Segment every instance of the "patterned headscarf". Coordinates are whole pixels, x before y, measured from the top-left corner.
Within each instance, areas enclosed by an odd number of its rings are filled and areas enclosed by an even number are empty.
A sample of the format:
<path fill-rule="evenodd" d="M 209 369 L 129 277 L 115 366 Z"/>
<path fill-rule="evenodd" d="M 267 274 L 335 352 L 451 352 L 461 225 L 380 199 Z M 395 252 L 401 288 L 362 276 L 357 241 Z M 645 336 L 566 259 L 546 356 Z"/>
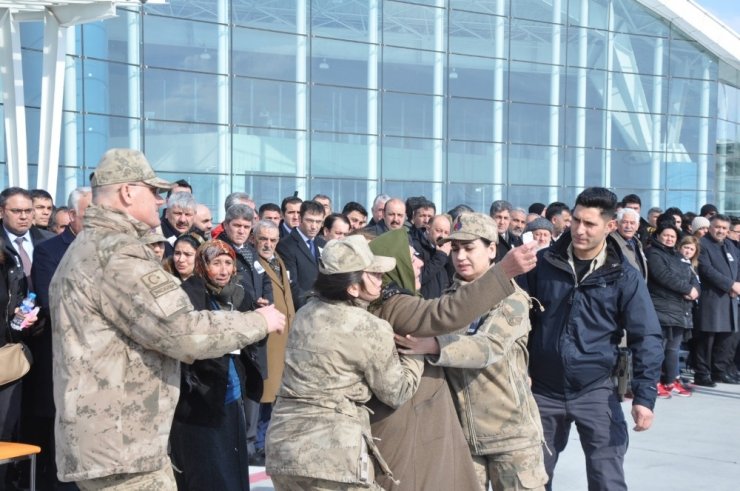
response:
<path fill-rule="evenodd" d="M 235 263 L 236 260 L 235 252 L 232 247 L 225 242 L 217 239 L 204 242 L 197 250 L 195 260 L 195 266 L 194 273 L 198 276 L 209 282 L 209 278 L 207 272 L 207 266 L 212 260 L 221 255 L 228 255 Z M 232 276 L 236 276 L 236 266 L 232 275 Z"/>

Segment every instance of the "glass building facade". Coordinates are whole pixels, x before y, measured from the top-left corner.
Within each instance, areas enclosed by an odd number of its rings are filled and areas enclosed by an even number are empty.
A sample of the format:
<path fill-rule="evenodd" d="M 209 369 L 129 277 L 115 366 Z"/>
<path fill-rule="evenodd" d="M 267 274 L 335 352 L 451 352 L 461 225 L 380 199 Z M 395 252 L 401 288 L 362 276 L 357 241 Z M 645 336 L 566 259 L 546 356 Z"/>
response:
<path fill-rule="evenodd" d="M 612 188 L 620 196 L 636 192 L 648 206 L 677 206 L 688 211 L 712 201 L 726 212 L 740 214 L 740 72 L 635 0 L 169 0 L 168 5 L 147 5 L 139 9 L 120 9 L 118 18 L 77 26 L 68 39 L 61 154 L 57 197 L 65 197 L 72 188 L 89 183 L 88 176 L 107 147 L 140 147 L 164 178 L 190 180 L 198 198 L 220 216 L 223 199 L 230 191 L 247 191 L 258 203 L 275 202 L 296 191 L 304 198 L 323 192 L 340 205 L 351 199 L 368 205 L 378 192 L 399 196 L 426 195 L 444 210 L 463 202 L 482 212 L 497 198 L 521 205 L 559 200 L 570 204 L 585 186 L 600 185 Z M 43 25 L 24 22 L 21 26 L 31 183 L 35 182 Z"/>

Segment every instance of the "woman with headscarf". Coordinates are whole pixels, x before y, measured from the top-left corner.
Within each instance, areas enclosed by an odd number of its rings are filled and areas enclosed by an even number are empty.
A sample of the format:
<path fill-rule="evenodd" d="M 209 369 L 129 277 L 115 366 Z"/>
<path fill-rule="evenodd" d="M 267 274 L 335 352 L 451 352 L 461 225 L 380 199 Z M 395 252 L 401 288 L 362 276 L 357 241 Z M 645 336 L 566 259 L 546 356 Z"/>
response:
<path fill-rule="evenodd" d="M 331 240 L 323 250 L 312 298 L 296 314 L 288 339 L 282 383 L 278 393 L 266 439 L 266 458 L 267 470 L 277 491 L 380 490 L 375 481 L 373 461 L 377 461 L 381 469 L 386 470 L 370 432 L 369 412 L 365 405 L 372 395 L 391 407 L 397 407 L 409 399 L 417 388 L 423 366 L 421 357 L 398 357 L 390 325 L 367 312 L 366 306 L 381 294 L 382 273 L 395 267 L 393 258 L 373 256 L 363 236 Z"/>
<path fill-rule="evenodd" d="M 214 359 L 196 361 L 191 365 L 183 364 L 181 371 L 181 391 L 170 436 L 172 459 L 179 490 L 221 489 L 226 490 L 249 490 L 249 482 L 246 423 L 244 409 L 244 397 L 259 401 L 262 391 L 262 376 L 251 351 L 249 347 Z M 247 297 L 236 276 L 235 252 L 229 245 L 219 240 L 211 240 L 201 245 L 196 251 L 194 275 L 182 284 L 196 310 L 250 310 L 253 301 Z"/>
<path fill-rule="evenodd" d="M 469 449 L 457 417 L 449 388 L 442 368 L 426 364 L 419 387 L 412 399 L 396 410 L 375 399 L 368 404 L 372 410 L 372 435 L 378 439 L 378 446 L 396 480 L 385 479 L 380 482 L 385 489 L 418 491 L 460 489 L 470 490 L 478 488 L 478 481 Z M 408 237 L 404 228 L 383 234 L 371 242 L 370 246 L 374 253 L 387 255 L 396 258 L 396 267 L 383 277 L 384 288 L 380 300 L 371 304 L 370 311 L 391 324 L 398 335 L 434 336 L 453 332 L 467 326 L 516 291 L 511 279 L 532 269 L 536 263 L 533 243 L 512 249 L 502 260 L 475 281 L 437 299 L 425 300 L 418 295 L 414 280 L 421 272 L 414 270 Z"/>

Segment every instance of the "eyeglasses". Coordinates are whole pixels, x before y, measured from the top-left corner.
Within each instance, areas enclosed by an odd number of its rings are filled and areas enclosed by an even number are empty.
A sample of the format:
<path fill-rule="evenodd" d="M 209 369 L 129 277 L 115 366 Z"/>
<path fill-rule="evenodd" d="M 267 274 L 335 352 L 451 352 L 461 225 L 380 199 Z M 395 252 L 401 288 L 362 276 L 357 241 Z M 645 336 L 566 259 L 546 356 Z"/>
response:
<path fill-rule="evenodd" d="M 31 208 L 24 209 L 12 208 L 4 208 L 4 210 L 14 215 L 30 215 L 35 211 Z"/>
<path fill-rule="evenodd" d="M 144 187 L 149 189 L 155 197 L 159 198 L 161 193 L 164 192 L 159 190 L 160 189 L 144 183 L 138 184 L 140 183 L 128 183 L 128 186 L 139 187 Z"/>

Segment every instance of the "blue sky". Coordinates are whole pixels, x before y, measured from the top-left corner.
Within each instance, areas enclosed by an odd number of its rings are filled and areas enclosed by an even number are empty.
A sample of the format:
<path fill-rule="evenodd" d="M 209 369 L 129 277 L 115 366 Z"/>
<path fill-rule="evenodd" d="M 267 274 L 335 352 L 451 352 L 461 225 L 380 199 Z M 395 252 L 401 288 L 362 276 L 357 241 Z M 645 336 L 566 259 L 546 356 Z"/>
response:
<path fill-rule="evenodd" d="M 737 32 L 740 33 L 740 1 L 736 0 L 693 0 L 696 2 Z"/>

